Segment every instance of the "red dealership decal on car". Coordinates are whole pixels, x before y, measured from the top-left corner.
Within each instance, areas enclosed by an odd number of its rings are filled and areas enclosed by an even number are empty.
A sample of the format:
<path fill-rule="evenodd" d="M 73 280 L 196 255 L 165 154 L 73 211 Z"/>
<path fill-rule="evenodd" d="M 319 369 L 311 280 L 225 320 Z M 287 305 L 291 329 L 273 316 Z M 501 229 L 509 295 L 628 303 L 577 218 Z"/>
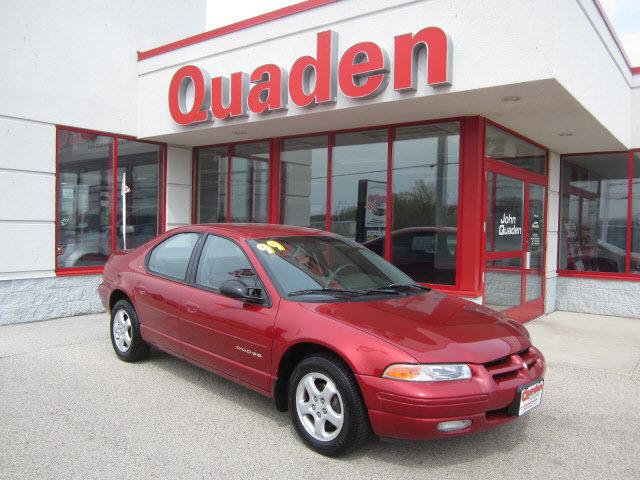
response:
<path fill-rule="evenodd" d="M 176 71 L 170 82 L 168 100 L 170 113 L 175 122 L 182 125 L 247 116 L 250 111 L 258 114 L 287 109 L 289 100 L 299 107 L 305 107 L 336 102 L 338 87 L 346 97 L 358 99 L 372 98 L 384 91 L 390 80 L 391 72 L 389 58 L 383 48 L 373 42 L 361 42 L 349 47 L 338 60 L 338 34 L 330 29 L 317 34 L 316 56 L 306 55 L 295 60 L 289 71 L 274 64 L 260 65 L 250 74 L 243 72 L 232 73 L 229 77 L 219 76 L 211 78 L 208 72 L 194 65 L 186 65 Z M 446 33 L 438 27 L 426 27 L 415 34 L 409 33 L 396 36 L 394 43 L 394 58 L 393 89 L 400 92 L 417 90 L 418 55 L 425 48 L 427 52 L 427 85 L 437 87 L 451 84 L 451 42 Z"/>

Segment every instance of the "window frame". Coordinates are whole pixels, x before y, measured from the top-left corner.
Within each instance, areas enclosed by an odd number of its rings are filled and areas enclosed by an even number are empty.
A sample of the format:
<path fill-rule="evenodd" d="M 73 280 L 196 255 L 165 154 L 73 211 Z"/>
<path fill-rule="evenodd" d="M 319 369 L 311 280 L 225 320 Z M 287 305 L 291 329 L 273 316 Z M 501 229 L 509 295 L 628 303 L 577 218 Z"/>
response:
<path fill-rule="evenodd" d="M 269 142 L 270 158 L 269 162 L 268 215 L 268 223 L 280 224 L 280 177 L 282 140 L 327 135 L 327 185 L 325 226 L 324 231 L 330 232 L 332 197 L 331 193 L 332 181 L 333 148 L 336 134 L 358 132 L 381 129 L 387 129 L 387 205 L 386 232 L 392 231 L 393 221 L 392 215 L 393 207 L 393 145 L 396 128 L 432 124 L 458 122 L 460 139 L 459 154 L 457 239 L 456 254 L 456 279 L 453 285 L 434 284 L 419 282 L 423 285 L 433 287 L 451 294 L 469 297 L 480 297 L 483 291 L 483 282 L 481 262 L 483 252 L 477 241 L 471 239 L 474 232 L 478 235 L 482 235 L 482 204 L 464 206 L 464 197 L 472 198 L 483 197 L 481 181 L 484 174 L 484 150 L 485 122 L 489 122 L 510 133 L 514 132 L 481 116 L 458 116 L 443 118 L 324 131 L 313 131 L 292 135 L 194 146 L 192 154 L 192 201 L 191 220 L 193 224 L 198 224 L 198 153 L 200 149 L 215 147 L 227 147 L 227 158 L 230 163 L 235 145 L 263 142 Z M 227 176 L 227 186 L 226 223 L 230 222 L 230 175 Z M 392 241 L 389 237 L 385 243 L 384 258 L 389 261 L 392 253 Z M 547 170 L 548 168 L 548 149 L 537 144 L 547 152 Z M 464 235 L 464 231 L 472 232 L 471 235 Z M 474 221 L 473 225 L 468 224 L 470 220 Z M 463 265 L 468 265 L 463 272 Z"/>
<path fill-rule="evenodd" d="M 193 266 L 195 255 L 199 250 L 202 244 L 204 243 L 203 238 L 207 236 L 202 233 L 204 232 L 194 231 L 180 231 L 163 238 L 150 248 L 145 256 L 144 263 L 145 273 L 149 275 L 178 283 L 184 285 L 188 285 L 191 277 L 191 270 Z M 198 237 L 190 255 L 185 274 L 185 279 L 183 280 L 179 278 L 163 274 L 150 269 L 149 264 L 151 256 L 155 250 L 157 248 L 174 237 L 186 234 L 196 234 Z"/>
<path fill-rule="evenodd" d="M 55 215 L 54 236 L 55 240 L 54 247 L 54 269 L 56 276 L 64 276 L 102 274 L 105 266 L 58 267 L 58 253 L 57 248 L 59 241 L 60 211 L 60 176 L 59 159 L 58 136 L 60 131 L 109 137 L 111 141 L 110 156 L 110 167 L 112 176 L 111 195 L 111 204 L 109 209 L 111 254 L 122 251 L 118 249 L 117 233 L 118 185 L 118 140 L 128 140 L 160 146 L 160 156 L 158 168 L 158 208 L 157 219 L 158 225 L 156 234 L 160 235 L 166 231 L 166 196 L 167 190 L 166 186 L 167 170 L 167 143 L 142 140 L 132 136 L 62 125 L 56 125 L 54 134 L 55 138 L 54 144 L 55 152 Z"/>
<path fill-rule="evenodd" d="M 231 223 L 232 205 L 231 207 L 232 189 L 232 181 L 231 183 L 233 159 L 235 153 L 234 148 L 238 145 L 244 145 L 260 143 L 268 143 L 269 158 L 267 162 L 269 171 L 268 173 L 267 200 L 267 223 L 278 223 L 277 217 L 274 217 L 274 211 L 277 213 L 279 209 L 277 205 L 274 205 L 274 196 L 279 201 L 279 189 L 277 190 L 278 195 L 274 195 L 273 180 L 279 178 L 280 148 L 279 138 L 273 138 L 269 137 L 246 141 L 195 146 L 192 150 L 192 192 L 191 224 L 198 224 L 200 210 L 198 190 L 199 180 L 199 151 L 203 149 L 214 148 L 227 148 L 227 166 L 225 216 L 225 223 Z"/>
<path fill-rule="evenodd" d="M 564 193 L 562 189 L 562 180 L 565 169 L 565 160 L 570 162 L 571 157 L 593 155 L 620 154 L 627 153 L 627 201 L 626 224 L 625 272 L 606 272 L 580 271 L 557 268 L 558 276 L 565 277 L 590 278 L 605 280 L 613 280 L 640 281 L 640 274 L 636 273 L 631 273 L 630 268 L 631 263 L 632 233 L 633 185 L 634 171 L 633 167 L 634 161 L 634 156 L 640 152 L 640 148 L 615 151 L 587 152 L 563 154 L 560 158 L 560 163 L 558 219 L 558 233 L 562 225 L 562 197 Z M 557 265 L 559 266 L 561 261 L 560 236 L 558 234 Z"/>
<path fill-rule="evenodd" d="M 221 238 L 235 244 L 240 250 L 255 273 L 259 283 L 262 287 L 261 289 L 265 302 L 258 305 L 262 307 L 272 308 L 272 301 L 264 282 L 260 276 L 258 271 L 245 250 L 237 241 L 219 233 L 199 232 L 201 236 L 195 246 L 188 267 L 185 282 L 181 282 L 191 287 L 228 298 L 220 293 L 219 289 L 198 284 L 196 281 L 197 273 L 202 253 L 207 240 L 211 236 Z M 179 232 L 182 233 L 189 233 L 187 232 Z"/>

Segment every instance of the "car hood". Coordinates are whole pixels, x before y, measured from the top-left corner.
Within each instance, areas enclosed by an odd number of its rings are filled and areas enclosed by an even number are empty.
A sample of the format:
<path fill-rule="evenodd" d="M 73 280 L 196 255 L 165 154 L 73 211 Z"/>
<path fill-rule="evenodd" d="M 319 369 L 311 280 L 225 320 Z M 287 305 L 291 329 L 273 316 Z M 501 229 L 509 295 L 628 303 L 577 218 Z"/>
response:
<path fill-rule="evenodd" d="M 319 314 L 352 326 L 376 336 L 396 346 L 423 363 L 452 362 L 485 363 L 524 350 L 531 345 L 526 329 L 514 321 L 508 319 L 499 313 L 469 301 L 448 296 L 432 291 L 423 294 L 387 298 L 380 300 L 308 304 L 304 305 Z"/>

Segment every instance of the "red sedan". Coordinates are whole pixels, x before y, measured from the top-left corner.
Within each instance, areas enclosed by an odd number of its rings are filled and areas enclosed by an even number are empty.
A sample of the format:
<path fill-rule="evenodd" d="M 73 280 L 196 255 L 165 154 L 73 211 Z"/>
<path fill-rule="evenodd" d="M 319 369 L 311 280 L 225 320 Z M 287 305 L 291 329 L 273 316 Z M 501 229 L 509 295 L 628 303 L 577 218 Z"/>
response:
<path fill-rule="evenodd" d="M 228 224 L 224 225 L 195 225 L 172 230 L 130 252 L 115 254 L 108 260 L 98 294 L 111 314 L 111 336 L 114 350 L 121 359 L 129 362 L 144 359 L 152 345 L 271 397 L 279 410 L 289 410 L 295 429 L 306 444 L 325 455 L 337 455 L 361 443 L 372 430 L 377 436 L 410 439 L 432 439 L 475 432 L 508 423 L 541 403 L 545 358 L 531 344 L 527 329 L 490 309 L 436 292 L 415 283 L 409 277 L 365 247 L 332 233 L 289 226 Z"/>

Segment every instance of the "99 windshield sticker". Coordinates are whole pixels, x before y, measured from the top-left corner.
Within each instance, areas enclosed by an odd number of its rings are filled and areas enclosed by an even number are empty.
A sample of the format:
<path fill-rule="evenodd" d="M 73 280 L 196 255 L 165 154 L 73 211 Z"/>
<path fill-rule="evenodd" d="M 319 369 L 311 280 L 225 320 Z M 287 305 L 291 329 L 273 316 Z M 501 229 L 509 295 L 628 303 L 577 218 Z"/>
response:
<path fill-rule="evenodd" d="M 280 243 L 274 240 L 268 240 L 268 241 L 256 244 L 256 248 L 260 251 L 265 252 L 269 254 L 274 254 L 278 251 L 286 251 L 285 247 Z"/>

